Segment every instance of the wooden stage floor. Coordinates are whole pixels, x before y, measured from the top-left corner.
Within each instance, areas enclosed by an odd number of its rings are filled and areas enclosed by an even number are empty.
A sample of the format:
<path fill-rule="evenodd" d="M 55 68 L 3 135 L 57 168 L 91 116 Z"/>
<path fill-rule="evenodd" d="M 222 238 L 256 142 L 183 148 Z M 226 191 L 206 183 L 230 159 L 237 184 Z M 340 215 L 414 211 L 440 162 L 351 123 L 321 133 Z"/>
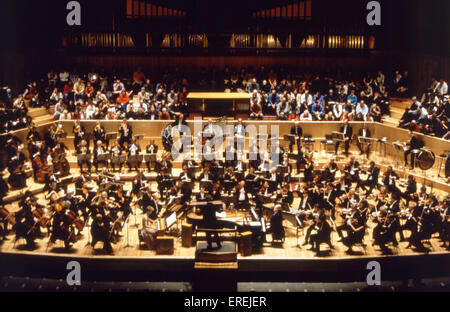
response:
<path fill-rule="evenodd" d="M 431 250 L 426 254 L 407 248 L 408 242 L 399 242 L 398 247 L 388 246 L 392 251 L 392 255 L 383 255 L 378 246 L 372 246 L 372 230 L 375 225 L 370 219 L 364 239 L 365 246 L 355 246 L 353 254 L 346 254 L 347 247 L 338 241 L 339 237 L 336 231 L 332 232 L 333 251 L 325 243 L 321 247 L 322 252 L 318 257 L 314 251 L 307 250 L 310 246 L 298 246 L 304 243 L 304 234 L 300 233 L 298 241 L 296 235 L 296 228 L 285 219 L 286 239 L 282 246 L 271 246 L 271 236 L 267 234 L 267 241 L 260 250 L 255 250 L 251 256 L 243 257 L 238 252 L 238 274 L 248 274 L 248 280 L 255 280 L 257 272 L 275 272 L 270 278 L 287 281 L 296 272 L 300 274 L 311 274 L 314 280 L 319 272 L 326 274 L 325 279 L 336 278 L 356 280 L 365 279 L 361 274 L 366 268 L 367 262 L 374 259 L 390 267 L 393 276 L 404 269 L 416 272 L 418 268 L 430 270 L 433 275 L 435 269 L 441 274 L 450 274 L 450 252 L 441 247 L 441 242 L 437 236 L 431 238 L 426 246 Z M 174 239 L 174 255 L 157 255 L 155 251 L 139 247 L 138 231 L 141 227 L 142 214 L 138 208 L 137 217 L 131 216 L 129 222 L 122 230 L 120 239 L 113 247 L 114 255 L 104 255 L 102 243 L 98 242 L 94 249 L 89 244 L 89 227 L 85 227 L 80 238 L 70 250 L 65 250 L 63 241 L 58 241 L 47 249 L 49 237 L 45 236 L 47 230 L 43 229 L 44 237 L 36 240 L 36 248 L 28 251 L 25 246 L 25 242 L 22 238 L 14 244 L 14 235 L 11 231 L 6 241 L 0 241 L 0 263 L 4 264 L 0 269 L 0 274 L 21 274 L 34 266 L 51 268 L 58 267 L 63 271 L 68 260 L 78 260 L 93 275 L 97 272 L 110 272 L 106 273 L 129 272 L 132 268 L 140 272 L 134 277 L 139 279 L 143 272 L 152 271 L 153 275 L 159 272 L 172 272 L 176 279 L 194 270 L 196 247 L 182 247 L 180 236 Z M 371 158 L 381 165 L 384 172 L 384 165 L 394 164 L 393 160 L 380 158 L 375 153 Z M 441 199 L 448 195 L 444 188 L 434 187 L 433 192 Z M 8 211 L 18 211 L 17 200 L 6 205 Z M 314 153 L 318 163 L 326 162 L 329 157 Z M 422 186 L 421 171 L 415 170 L 418 187 Z M 36 189 L 43 186 L 34 183 L 30 177 L 28 183 L 30 189 Z M 73 176 L 79 176 L 79 170 L 72 167 L 71 172 Z M 40 203 L 44 204 L 43 194 L 37 194 Z M 293 207 L 299 206 L 299 199 L 295 197 Z M 130 189 L 132 182 L 126 182 L 125 189 Z M 174 176 L 179 174 L 180 168 L 174 170 Z M 125 168 L 121 174 L 131 175 Z M 438 174 L 427 172 L 428 178 Z M 156 191 L 156 182 L 152 181 L 152 187 Z M 338 217 L 337 224 L 341 225 L 343 221 Z M 22 191 L 12 191 L 17 196 Z M 405 236 L 409 237 L 409 232 L 405 232 Z M 269 278 L 267 274 L 260 278 Z M 355 157 L 361 158 L 354 152 Z M 442 179 L 438 184 L 443 185 Z M 194 188 L 198 189 L 198 182 Z M 428 185 L 428 192 L 432 189 Z M 130 278 L 126 274 L 124 279 Z M 188 274 L 186 278 L 192 278 Z M 300 179 L 301 175 L 295 177 Z"/>

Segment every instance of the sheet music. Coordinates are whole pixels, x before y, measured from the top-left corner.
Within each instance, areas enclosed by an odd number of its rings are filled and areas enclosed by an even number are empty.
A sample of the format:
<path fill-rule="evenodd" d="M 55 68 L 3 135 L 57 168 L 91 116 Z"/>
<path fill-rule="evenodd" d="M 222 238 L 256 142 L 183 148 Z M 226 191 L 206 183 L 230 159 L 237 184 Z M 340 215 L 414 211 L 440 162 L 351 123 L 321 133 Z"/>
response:
<path fill-rule="evenodd" d="M 222 212 L 216 212 L 216 217 L 219 218 L 226 218 L 226 212 L 224 211 Z"/>

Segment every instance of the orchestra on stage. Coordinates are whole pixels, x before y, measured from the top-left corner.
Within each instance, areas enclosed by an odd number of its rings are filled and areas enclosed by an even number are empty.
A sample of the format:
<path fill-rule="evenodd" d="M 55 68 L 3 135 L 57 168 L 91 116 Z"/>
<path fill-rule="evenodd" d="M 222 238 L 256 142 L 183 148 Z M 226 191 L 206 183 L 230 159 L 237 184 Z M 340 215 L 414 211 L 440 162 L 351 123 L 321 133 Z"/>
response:
<path fill-rule="evenodd" d="M 58 241 L 63 242 L 66 249 L 70 249 L 85 233 L 93 249 L 101 241 L 105 253 L 113 255 L 118 241 L 128 239 L 128 226 L 140 223 L 139 238 L 150 249 L 154 248 L 157 236 L 171 234 L 180 222 L 194 225 L 194 231 L 205 234 L 209 249 L 220 248 L 224 233 L 240 234 L 251 231 L 253 249 L 284 242 L 288 227 L 296 228 L 297 242 L 302 234 L 302 242 L 298 247 L 307 246 L 317 254 L 321 254 L 321 246 L 325 244 L 331 250 L 341 243 L 347 253 L 352 254 L 355 246 L 365 247 L 368 241 L 383 254 L 392 254 L 401 241 L 408 241 L 408 247 L 420 252 L 429 252 L 429 238 L 438 234 L 443 247 L 449 249 L 449 197 L 441 199 L 424 187 L 419 189 L 413 174 L 403 181 L 391 165 L 384 171 L 370 158 L 371 134 L 366 125 L 354 136 L 351 124 L 345 120 L 335 134 L 335 155 L 322 167 L 307 144 L 312 139 L 304 137 L 300 122 L 295 122 L 281 145 L 277 140 L 252 140 L 247 153 L 241 140 L 245 133 L 241 120 L 236 124 L 232 142 L 224 151 L 223 146 L 212 144 L 221 138 L 215 137 L 211 121 L 207 123 L 201 134 L 202 155 L 193 158 L 190 149 L 181 156 L 181 173 L 174 173 L 174 156 L 169 148 L 174 141 L 172 128 L 178 127 L 184 120 L 170 124 L 162 133 L 162 148 L 152 139 L 146 147 L 139 144 L 142 138 L 134 134 L 131 126 L 125 119 L 115 133 L 107 133 L 101 122 L 97 122 L 91 134 L 78 121 L 73 127 L 73 144 L 79 170 L 70 167 L 68 159 L 67 134 L 59 123 L 52 124 L 42 137 L 34 128 L 30 128 L 25 142 L 10 134 L 4 142 L 9 179 L 1 179 L 0 233 L 3 240 L 12 232 L 15 240 L 24 239 L 28 248 L 32 249 L 37 240 L 46 241 L 48 249 Z M 415 166 L 424 144 L 413 134 L 411 139 L 404 147 L 404 160 Z M 9 189 L 25 190 L 24 196 L 17 203 L 19 209 L 14 212 L 8 210 L 3 200 Z M 30 191 L 27 182 L 27 170 L 31 170 L 34 183 L 45 185 L 42 198 Z M 353 140 L 363 156 L 367 156 L 361 162 L 348 151 Z M 338 164 L 336 160 L 341 143 L 344 149 L 345 161 Z M 124 179 L 122 174 L 126 168 L 131 179 Z M 277 162 L 271 158 L 275 153 L 279 157 Z"/>

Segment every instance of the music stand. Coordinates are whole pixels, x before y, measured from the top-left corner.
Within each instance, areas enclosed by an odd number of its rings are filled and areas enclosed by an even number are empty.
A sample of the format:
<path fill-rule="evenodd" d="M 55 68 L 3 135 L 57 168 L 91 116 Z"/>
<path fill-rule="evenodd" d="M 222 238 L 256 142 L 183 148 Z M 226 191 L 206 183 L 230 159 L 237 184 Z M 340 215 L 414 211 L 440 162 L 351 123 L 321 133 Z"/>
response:
<path fill-rule="evenodd" d="M 289 143 L 289 147 L 295 145 L 296 143 L 296 136 L 294 135 L 289 134 L 285 134 L 283 138 L 284 140 L 285 141 Z M 300 141 L 299 142 L 300 144 Z"/>
<path fill-rule="evenodd" d="M 145 154 L 143 155 L 143 159 L 146 163 L 149 162 L 156 162 L 157 159 L 157 155 L 155 154 Z"/>
<path fill-rule="evenodd" d="M 110 139 L 111 140 L 116 140 L 117 138 L 118 133 L 116 132 L 108 132 L 110 133 L 106 133 L 105 139 L 106 137 L 106 144 L 108 148 L 109 146 Z"/>
<path fill-rule="evenodd" d="M 405 148 L 400 142 L 397 141 L 392 143 L 394 147 L 395 150 L 399 153 L 400 153 L 400 157 L 404 156 Z M 401 171 L 403 168 L 403 167 L 399 165 L 398 155 L 397 153 L 396 162 L 395 160 L 395 165 L 396 169 L 400 169 Z"/>
<path fill-rule="evenodd" d="M 134 164 L 134 163 L 138 164 L 137 166 L 139 169 L 139 165 L 143 160 L 144 155 L 133 155 L 128 157 L 128 163 L 130 164 Z"/>
<path fill-rule="evenodd" d="M 112 156 L 111 159 L 111 163 L 115 165 L 117 164 L 122 165 L 124 164 L 126 160 L 126 156 L 125 155 L 121 155 L 119 156 Z"/>
<path fill-rule="evenodd" d="M 136 142 L 140 140 L 144 139 L 144 134 L 137 134 L 133 136 L 135 137 L 134 138 Z"/>
<path fill-rule="evenodd" d="M 106 153 L 102 154 L 97 156 L 97 161 L 101 161 L 106 162 L 110 160 L 111 159 L 111 155 L 112 154 Z"/>
<path fill-rule="evenodd" d="M 363 153 L 363 161 L 365 164 L 368 160 L 367 153 L 369 148 L 372 143 L 372 141 L 376 141 L 376 139 L 367 137 L 359 136 L 358 139 L 358 143 L 360 144 L 361 148 L 362 149 L 366 151 L 366 153 Z"/>
<path fill-rule="evenodd" d="M 341 144 L 341 143 L 345 143 L 345 134 L 343 133 L 334 131 L 333 133 L 332 131 L 332 141 L 336 144 L 342 145 Z M 338 154 L 337 156 L 336 154 L 336 158 L 339 158 Z"/>
<path fill-rule="evenodd" d="M 88 161 L 90 161 L 91 157 L 91 154 L 78 154 L 77 157 L 77 161 L 82 163 Z"/>

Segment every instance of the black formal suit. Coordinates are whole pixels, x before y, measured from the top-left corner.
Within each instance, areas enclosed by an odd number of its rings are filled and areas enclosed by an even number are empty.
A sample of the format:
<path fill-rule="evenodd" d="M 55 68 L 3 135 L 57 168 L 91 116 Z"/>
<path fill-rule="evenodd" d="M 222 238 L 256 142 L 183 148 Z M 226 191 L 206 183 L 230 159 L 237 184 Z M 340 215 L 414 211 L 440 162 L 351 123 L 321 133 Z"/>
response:
<path fill-rule="evenodd" d="M 144 213 L 150 209 L 151 208 L 153 208 L 153 211 L 150 217 L 150 218 L 154 220 L 157 219 L 159 213 L 161 209 L 160 205 L 159 204 L 151 195 L 146 192 L 143 194 L 142 201 L 142 209 Z"/>
<path fill-rule="evenodd" d="M 290 130 L 290 134 L 299 137 L 298 141 L 296 138 L 297 147 L 299 147 L 300 143 L 300 140 L 303 135 L 303 130 L 301 126 L 294 126 L 296 125 L 292 126 Z M 293 145 L 295 145 L 291 142 L 289 145 L 289 148 L 292 154 L 293 151 Z"/>
<path fill-rule="evenodd" d="M 349 124 L 347 125 L 342 125 L 340 128 L 340 132 L 344 134 L 345 142 L 344 141 L 345 147 L 345 153 L 347 157 L 350 144 L 351 139 L 353 134 L 353 129 L 351 125 Z M 340 142 L 336 142 L 335 153 L 337 154 L 338 149 L 340 144 Z"/>
<path fill-rule="evenodd" d="M 284 228 L 282 224 L 283 218 L 282 212 L 280 211 L 276 211 L 272 216 L 270 220 L 270 227 L 268 231 L 268 232 L 272 233 L 272 238 L 275 239 L 283 239 L 285 236 L 285 232 Z"/>
<path fill-rule="evenodd" d="M 406 144 L 410 147 L 405 151 L 404 155 L 405 165 L 406 167 L 408 164 L 408 155 L 411 154 L 411 162 L 410 164 L 412 169 L 413 169 L 415 164 L 415 160 L 416 154 L 413 153 L 414 150 L 417 150 L 423 147 L 424 145 L 423 141 L 420 141 L 414 134 L 411 138 L 410 142 Z"/>
<path fill-rule="evenodd" d="M 365 181 L 361 181 L 361 186 L 366 190 L 366 194 L 370 194 L 372 192 L 373 188 L 377 187 L 380 169 L 380 168 L 377 167 L 375 166 L 371 168 L 370 168 L 368 172 L 368 176 L 366 180 Z M 370 187 L 369 188 L 369 190 L 366 189 L 366 186 Z"/>
<path fill-rule="evenodd" d="M 313 208 L 314 204 L 314 199 L 312 195 L 308 194 L 304 194 L 301 199 L 299 205 L 298 210 L 307 210 Z"/>

